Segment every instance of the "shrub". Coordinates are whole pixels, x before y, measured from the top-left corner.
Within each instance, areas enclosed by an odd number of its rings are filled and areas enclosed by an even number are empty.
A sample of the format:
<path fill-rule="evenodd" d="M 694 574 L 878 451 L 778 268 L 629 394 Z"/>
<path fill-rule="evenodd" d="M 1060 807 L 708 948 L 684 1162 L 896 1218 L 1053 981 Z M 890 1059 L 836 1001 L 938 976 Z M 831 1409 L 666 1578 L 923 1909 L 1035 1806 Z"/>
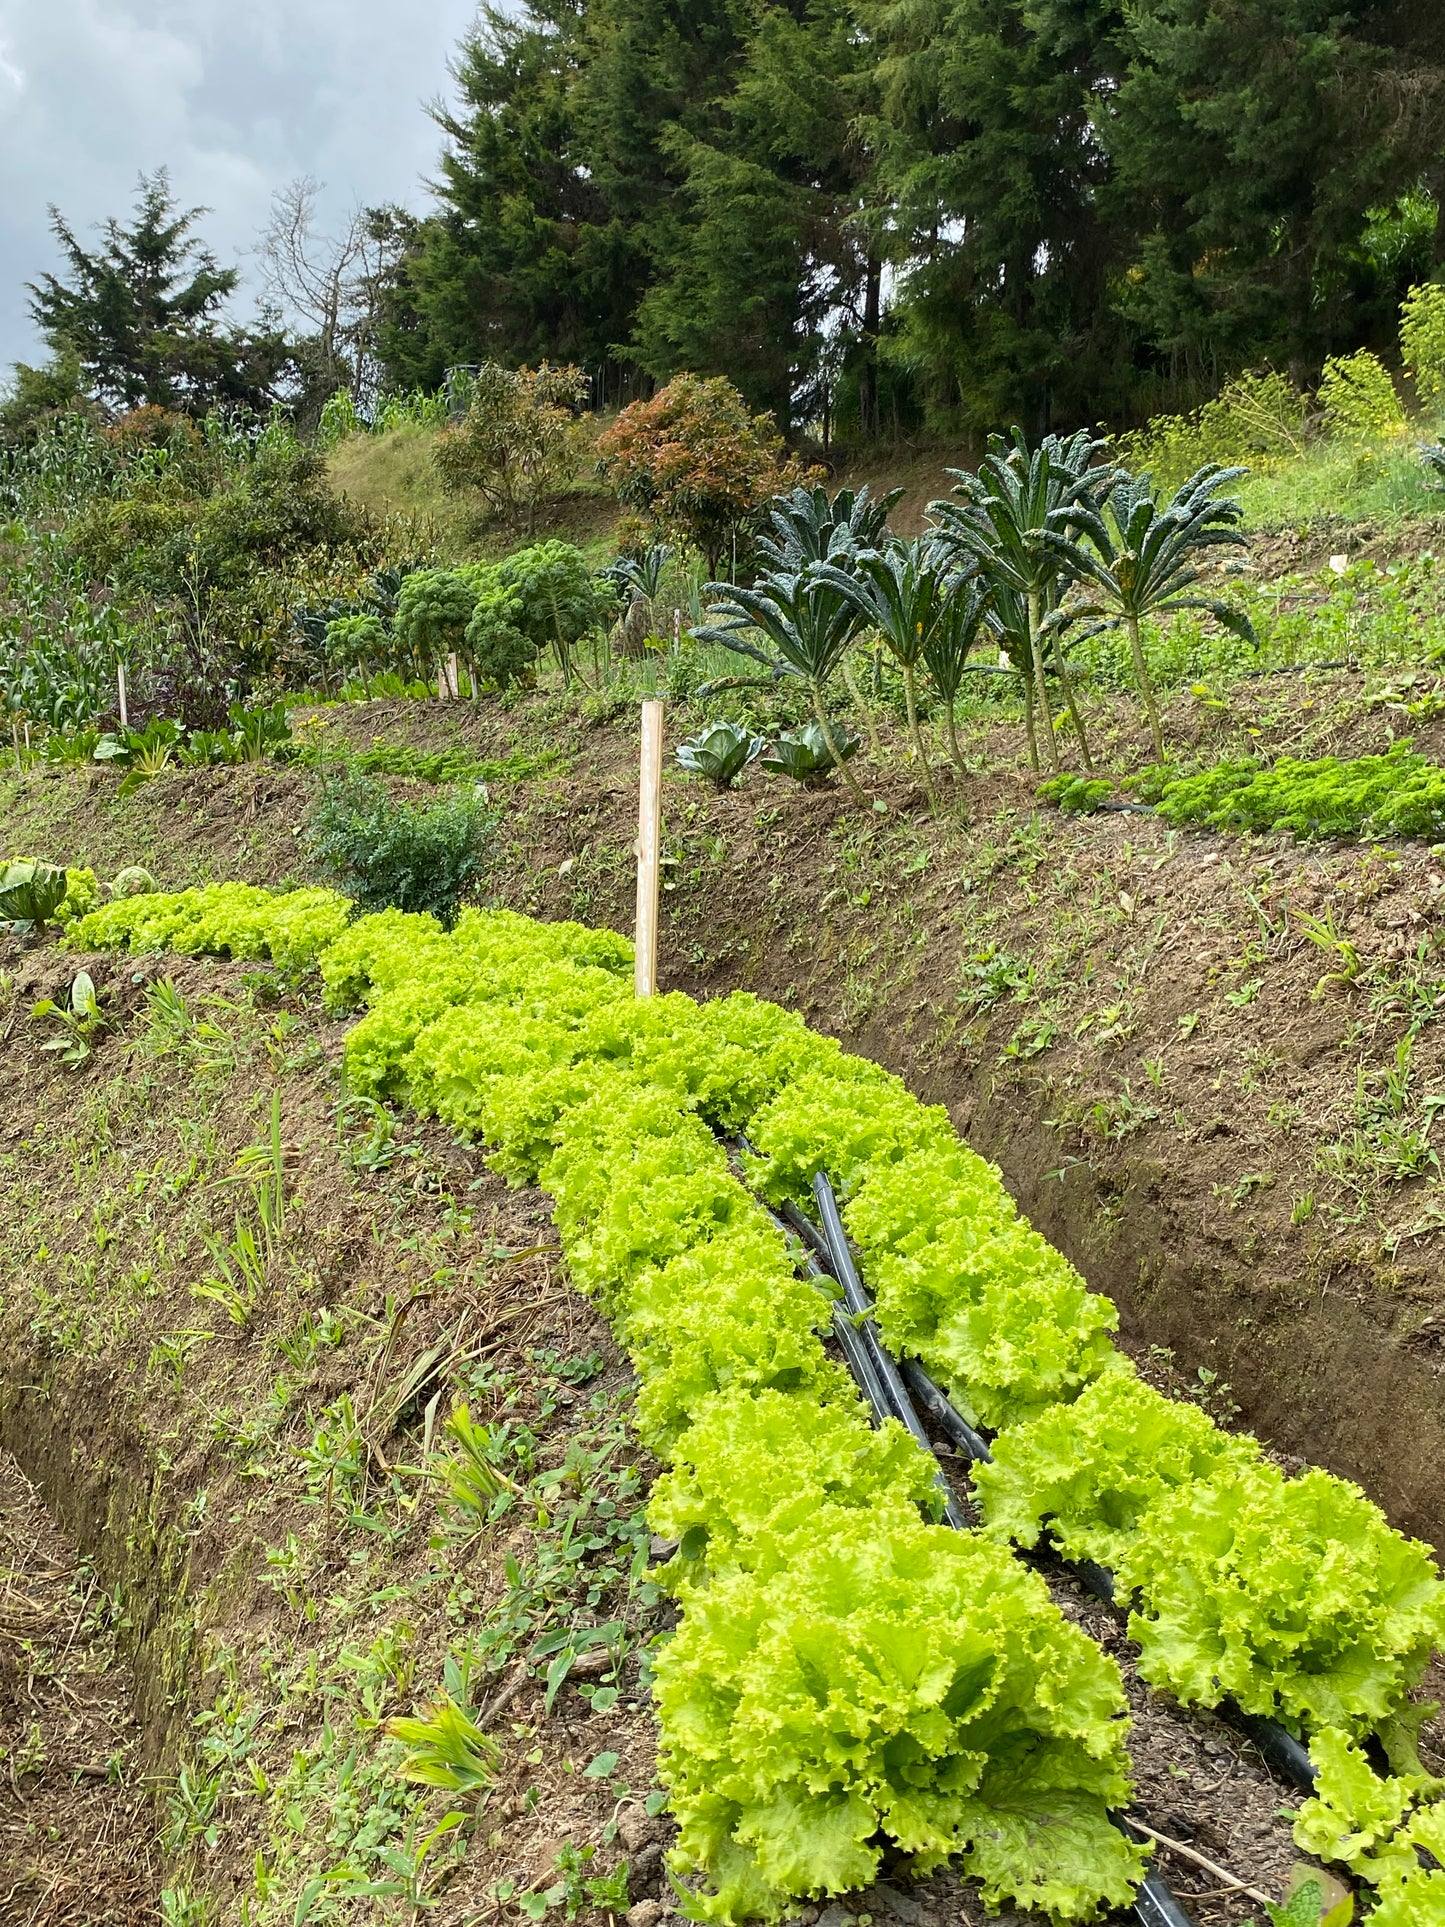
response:
<path fill-rule="evenodd" d="M 1445 404 L 1445 287 L 1434 282 L 1412 287 L 1402 306 L 1400 338 L 1404 364 L 1413 381 L 1417 398 L 1423 408 L 1438 412 Z"/>
<path fill-rule="evenodd" d="M 650 400 L 631 404 L 598 440 L 598 456 L 623 505 L 642 514 L 659 534 L 701 552 L 714 576 L 731 542 L 753 530 L 772 498 L 808 479 L 794 459 L 783 460 L 783 442 L 770 415 L 751 413 L 740 393 L 723 377 L 708 379 L 686 374 L 677 377 Z"/>
<path fill-rule="evenodd" d="M 1329 358 L 1325 364 L 1318 396 L 1330 434 L 1340 438 L 1368 442 L 1404 429 L 1403 410 L 1391 376 L 1377 356 L 1365 349 L 1348 356 Z"/>
<path fill-rule="evenodd" d="M 1226 384 L 1217 398 L 1186 415 L 1156 417 L 1142 429 L 1121 439 L 1117 448 L 1122 462 L 1136 473 L 1148 472 L 1163 489 L 1173 489 L 1210 462 L 1231 466 L 1244 461 L 1259 469 L 1299 456 L 1305 449 L 1305 397 L 1283 375 L 1267 370 L 1245 373 Z"/>
<path fill-rule="evenodd" d="M 309 842 L 317 861 L 364 910 L 394 909 L 430 913 L 450 927 L 462 898 L 482 868 L 494 819 L 481 797 L 452 798 L 422 807 L 393 799 L 383 784 L 357 771 L 349 771 L 328 781 L 310 816 Z"/>
<path fill-rule="evenodd" d="M 530 534 L 542 503 L 560 493 L 575 477 L 580 460 L 583 432 L 576 411 L 588 394 L 588 378 L 576 367 L 510 370 L 489 362 L 470 381 L 468 411 L 461 422 L 442 431 L 433 458 L 444 487 L 454 495 L 477 494 L 490 516 L 522 523 Z"/>

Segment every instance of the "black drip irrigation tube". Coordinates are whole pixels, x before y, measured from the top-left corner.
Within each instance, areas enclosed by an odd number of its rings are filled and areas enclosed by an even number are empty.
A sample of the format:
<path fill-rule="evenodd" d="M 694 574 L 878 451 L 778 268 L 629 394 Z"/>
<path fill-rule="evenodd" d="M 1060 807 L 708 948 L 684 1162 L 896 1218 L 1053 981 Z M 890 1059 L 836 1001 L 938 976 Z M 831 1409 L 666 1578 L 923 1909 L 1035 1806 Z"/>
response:
<path fill-rule="evenodd" d="M 932 1458 L 932 1449 L 909 1393 L 904 1377 L 923 1389 L 923 1402 L 949 1435 L 975 1459 L 990 1457 L 987 1446 L 923 1370 L 909 1361 L 901 1368 L 883 1344 L 872 1317 L 873 1306 L 862 1286 L 833 1192 L 825 1175 L 818 1172 L 813 1185 L 821 1221 L 821 1233 L 803 1214 L 785 1207 L 788 1222 L 793 1223 L 814 1250 L 827 1258 L 829 1269 L 843 1291 L 848 1314 L 841 1322 L 860 1334 L 887 1401 L 876 1408 L 879 1417 L 896 1416 Z M 1146 1873 L 1134 1895 L 1133 1912 L 1141 1927 L 1196 1927 L 1192 1917 L 1157 1873 Z M 934 1474 L 945 1499 L 945 1522 L 956 1530 L 969 1530 L 969 1521 L 940 1468 Z M 1113 1815 L 1114 1824 L 1132 1840 L 1141 1839 L 1123 1815 Z M 870 1401 L 876 1396 L 861 1377 L 859 1381 Z M 810 1269 L 818 1266 L 817 1257 L 810 1260 Z M 835 1311 L 835 1331 L 841 1323 Z"/>

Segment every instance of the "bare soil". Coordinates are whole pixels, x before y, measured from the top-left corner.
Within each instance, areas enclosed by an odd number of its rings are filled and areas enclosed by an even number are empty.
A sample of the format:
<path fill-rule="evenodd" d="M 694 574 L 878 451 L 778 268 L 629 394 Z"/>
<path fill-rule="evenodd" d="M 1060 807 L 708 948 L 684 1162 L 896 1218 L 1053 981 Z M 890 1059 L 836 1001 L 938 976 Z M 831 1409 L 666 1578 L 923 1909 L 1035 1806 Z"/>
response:
<path fill-rule="evenodd" d="M 97 1572 L 81 1563 L 12 1456 L 0 1452 L 0 1919 L 19 1927 L 148 1927 L 157 1920 L 159 1858 L 154 1838 L 153 1802 L 141 1781 L 130 1672 L 118 1655 L 115 1615 Z"/>

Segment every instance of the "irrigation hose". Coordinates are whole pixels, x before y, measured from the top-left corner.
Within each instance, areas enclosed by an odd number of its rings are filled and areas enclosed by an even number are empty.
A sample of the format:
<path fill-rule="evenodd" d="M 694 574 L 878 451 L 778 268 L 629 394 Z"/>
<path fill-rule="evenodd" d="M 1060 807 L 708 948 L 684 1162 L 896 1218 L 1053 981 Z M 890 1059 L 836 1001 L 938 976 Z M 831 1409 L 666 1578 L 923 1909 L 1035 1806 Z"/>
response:
<path fill-rule="evenodd" d="M 934 1465 L 934 1482 L 942 1497 L 944 1518 L 955 1530 L 968 1530 L 971 1522 L 935 1459 L 928 1436 L 914 1408 L 896 1362 L 881 1340 L 872 1316 L 873 1305 L 865 1293 L 857 1273 L 832 1188 L 821 1171 L 814 1178 L 814 1188 L 834 1274 L 842 1288 L 847 1309 L 851 1313 L 892 1410 Z"/>

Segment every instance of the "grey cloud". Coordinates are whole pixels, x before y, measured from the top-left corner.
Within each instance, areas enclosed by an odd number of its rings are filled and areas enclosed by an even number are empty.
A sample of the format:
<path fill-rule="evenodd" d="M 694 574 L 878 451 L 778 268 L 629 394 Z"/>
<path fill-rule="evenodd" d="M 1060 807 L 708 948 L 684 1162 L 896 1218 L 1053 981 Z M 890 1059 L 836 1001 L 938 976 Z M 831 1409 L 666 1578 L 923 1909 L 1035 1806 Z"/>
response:
<path fill-rule="evenodd" d="M 449 86 L 445 64 L 473 15 L 476 0 L 196 0 L 134 0 L 0 0 L 0 367 L 44 353 L 28 318 L 23 284 L 60 265 L 45 210 L 53 202 L 83 236 L 102 218 L 128 210 L 137 174 L 165 164 L 184 203 L 210 206 L 203 233 L 223 261 L 240 261 L 266 219 L 273 191 L 301 174 L 323 183 L 322 216 L 380 200 L 425 205 L 423 179 L 435 166 L 439 137 L 423 106 Z"/>

